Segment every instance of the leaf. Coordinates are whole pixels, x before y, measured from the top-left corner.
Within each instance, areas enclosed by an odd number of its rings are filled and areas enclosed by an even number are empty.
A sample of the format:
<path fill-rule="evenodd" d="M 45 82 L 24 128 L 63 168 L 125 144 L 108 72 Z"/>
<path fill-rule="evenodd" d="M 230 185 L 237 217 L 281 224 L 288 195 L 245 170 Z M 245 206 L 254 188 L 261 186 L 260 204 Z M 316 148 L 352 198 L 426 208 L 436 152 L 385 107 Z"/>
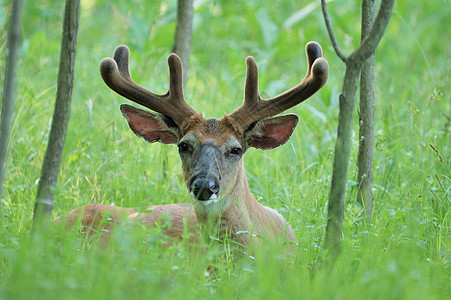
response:
<path fill-rule="evenodd" d="M 307 104 L 304 104 L 304 108 L 308 109 L 310 111 L 311 115 L 325 123 L 327 122 L 327 117 L 326 115 L 315 108 L 314 107 Z"/>
<path fill-rule="evenodd" d="M 256 16 L 261 30 L 263 34 L 264 41 L 266 46 L 270 47 L 276 40 L 278 37 L 278 28 L 271 19 L 266 9 L 265 8 L 261 8 L 257 11 Z"/>
<path fill-rule="evenodd" d="M 148 38 L 149 34 L 150 34 L 149 27 L 146 21 L 142 19 L 138 16 L 133 16 L 130 20 L 130 26 L 129 31 L 133 45 L 143 51 L 145 42 Z"/>
<path fill-rule="evenodd" d="M 303 8 L 299 10 L 292 15 L 284 22 L 283 27 L 284 29 L 289 28 L 295 25 L 300 22 L 309 15 L 319 6 L 320 6 L 320 1 L 314 1 Z M 326 1 L 326 3 L 333 1 L 334 0 L 328 0 L 330 1 Z"/>
<path fill-rule="evenodd" d="M 356 181 L 352 180 L 348 180 L 347 185 L 347 186 L 352 187 L 358 186 L 360 184 Z"/>

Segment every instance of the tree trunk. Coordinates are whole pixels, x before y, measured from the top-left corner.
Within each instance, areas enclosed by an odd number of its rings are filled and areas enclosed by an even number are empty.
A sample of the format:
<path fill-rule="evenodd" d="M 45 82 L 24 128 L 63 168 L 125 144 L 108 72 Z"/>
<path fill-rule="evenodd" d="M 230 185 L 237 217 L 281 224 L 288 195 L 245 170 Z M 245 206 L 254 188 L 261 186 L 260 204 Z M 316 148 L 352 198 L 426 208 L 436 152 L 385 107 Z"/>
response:
<path fill-rule="evenodd" d="M 4 178 L 6 168 L 6 164 L 8 145 L 11 127 L 11 122 L 14 104 L 15 71 L 17 58 L 18 47 L 20 35 L 20 12 L 21 0 L 14 0 L 12 4 L 12 10 L 8 35 L 8 46 L 7 65 L 5 73 L 4 84 L 3 101 L 1 118 L 0 155 L 0 197 L 1 197 Z"/>
<path fill-rule="evenodd" d="M 42 168 L 34 210 L 34 225 L 44 217 L 49 217 L 53 208 L 54 196 L 53 191 L 56 187 L 58 178 L 69 118 L 74 78 L 74 69 L 80 5 L 80 0 L 66 0 L 63 30 L 63 35 L 60 54 L 60 63 L 58 76 L 57 93 L 50 135 Z"/>
<path fill-rule="evenodd" d="M 183 70 L 183 85 L 185 85 L 187 79 L 187 75 L 189 67 L 189 59 L 191 44 L 192 31 L 193 9 L 193 0 L 178 0 L 177 21 L 174 42 L 172 52 L 177 54 L 181 58 Z"/>
<path fill-rule="evenodd" d="M 332 259 L 332 264 L 341 248 L 342 227 L 344 216 L 345 193 L 346 189 L 347 174 L 351 148 L 355 99 L 358 81 L 362 65 L 375 51 L 384 33 L 390 19 L 393 6 L 395 0 L 383 0 L 373 27 L 363 40 L 359 47 L 348 58 L 340 51 L 338 44 L 335 38 L 326 7 L 326 0 L 321 1 L 325 21 L 330 37 L 332 43 L 337 54 L 346 64 L 346 69 L 342 93 L 340 97 L 339 117 L 332 179 L 328 204 L 328 220 L 325 235 L 324 248 Z"/>
<path fill-rule="evenodd" d="M 328 207 L 328 220 L 326 228 L 324 247 L 330 251 L 339 251 L 342 234 L 342 227 L 344 216 L 344 209 L 347 174 L 352 141 L 353 121 L 356 92 L 360 73 L 360 64 L 351 62 L 347 58 L 346 65 L 346 69 L 342 92 L 339 98 L 339 114 L 337 136 L 333 169 L 333 173 L 329 198 Z"/>
<path fill-rule="evenodd" d="M 362 67 L 360 86 L 360 104 L 359 125 L 360 123 L 359 138 L 358 165 L 358 176 L 359 188 L 357 196 L 357 201 L 362 205 L 364 214 L 367 220 L 371 220 L 373 208 L 372 188 L 373 178 L 373 155 L 374 133 L 374 70 L 375 58 L 373 53 L 365 62 Z M 374 23 L 375 15 L 375 4 L 374 0 L 363 0 L 362 7 L 362 29 L 361 37 L 362 41 L 369 33 Z"/>
<path fill-rule="evenodd" d="M 178 0 L 177 7 L 177 18 L 176 29 L 174 38 L 174 42 L 172 52 L 178 55 L 181 59 L 182 63 L 182 67 L 183 87 L 185 87 L 188 78 L 189 62 L 190 51 L 191 45 L 192 31 L 193 9 L 193 0 Z M 165 150 L 162 159 L 162 167 L 163 177 L 166 179 L 168 176 L 168 155 Z"/>

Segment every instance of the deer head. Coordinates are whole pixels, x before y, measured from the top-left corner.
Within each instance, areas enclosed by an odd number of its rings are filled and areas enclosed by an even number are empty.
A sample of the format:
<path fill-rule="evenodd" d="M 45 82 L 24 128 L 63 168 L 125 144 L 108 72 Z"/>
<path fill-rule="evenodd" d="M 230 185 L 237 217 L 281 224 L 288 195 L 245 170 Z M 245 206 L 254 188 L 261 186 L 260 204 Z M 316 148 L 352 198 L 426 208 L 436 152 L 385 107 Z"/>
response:
<path fill-rule="evenodd" d="M 306 76 L 300 83 L 289 90 L 271 99 L 261 99 L 258 90 L 258 75 L 257 66 L 252 56 L 246 59 L 247 70 L 245 88 L 244 102 L 237 110 L 219 119 L 206 119 L 189 106 L 184 98 L 181 61 L 177 55 L 171 54 L 168 59 L 170 75 L 168 92 L 162 95 L 156 94 L 136 84 L 131 78 L 129 70 L 129 49 L 125 46 L 119 46 L 115 51 L 114 58 L 104 58 L 100 64 L 100 72 L 106 84 L 119 94 L 158 113 L 146 111 L 127 105 L 122 105 L 121 110 L 133 133 L 151 143 L 177 144 L 181 159 L 185 183 L 193 198 L 194 207 L 198 220 L 211 215 L 226 214 L 230 207 L 238 207 L 251 209 L 250 198 L 254 199 L 249 191 L 242 158 L 244 153 L 251 147 L 268 150 L 278 147 L 288 141 L 298 121 L 298 117 L 293 114 L 275 116 L 280 113 L 304 101 L 320 89 L 326 82 L 328 75 L 328 62 L 323 58 L 320 45 L 314 41 L 306 45 L 308 65 Z"/>

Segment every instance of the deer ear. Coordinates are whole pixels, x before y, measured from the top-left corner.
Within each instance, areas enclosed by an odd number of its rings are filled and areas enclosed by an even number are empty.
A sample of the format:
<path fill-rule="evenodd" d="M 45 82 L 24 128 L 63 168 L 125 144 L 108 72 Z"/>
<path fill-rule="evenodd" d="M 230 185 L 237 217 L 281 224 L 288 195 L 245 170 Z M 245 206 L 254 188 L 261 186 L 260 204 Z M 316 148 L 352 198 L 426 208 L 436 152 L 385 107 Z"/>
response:
<path fill-rule="evenodd" d="M 146 141 L 151 143 L 156 142 L 160 142 L 166 144 L 173 144 L 177 143 L 179 135 L 179 129 L 172 119 L 164 115 L 152 113 L 124 104 L 120 108 L 124 117 L 126 118 L 131 129 L 137 136 L 145 139 Z"/>
<path fill-rule="evenodd" d="M 244 136 L 249 146 L 265 150 L 273 149 L 287 142 L 291 136 L 298 121 L 298 117 L 293 114 L 286 115 L 263 119 L 258 121 L 245 132 Z"/>

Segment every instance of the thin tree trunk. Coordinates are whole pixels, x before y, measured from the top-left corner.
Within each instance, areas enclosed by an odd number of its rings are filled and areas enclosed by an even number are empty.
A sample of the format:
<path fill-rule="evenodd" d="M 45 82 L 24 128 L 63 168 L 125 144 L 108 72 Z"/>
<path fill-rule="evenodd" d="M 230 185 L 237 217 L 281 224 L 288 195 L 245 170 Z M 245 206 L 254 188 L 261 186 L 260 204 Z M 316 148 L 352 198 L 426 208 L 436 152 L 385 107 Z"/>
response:
<path fill-rule="evenodd" d="M 3 99 L 1 119 L 0 154 L 0 198 L 2 193 L 2 188 L 5 174 L 7 153 L 8 153 L 8 145 L 11 128 L 11 122 L 14 104 L 15 72 L 17 57 L 17 52 L 20 36 L 20 12 L 21 0 L 14 0 L 12 4 L 12 10 L 8 35 L 8 48 L 7 65 L 5 73 Z"/>
<path fill-rule="evenodd" d="M 187 79 L 187 75 L 189 67 L 189 58 L 191 45 L 192 31 L 193 9 L 193 0 L 178 0 L 177 21 L 174 42 L 172 52 L 177 54 L 181 58 L 183 70 L 183 84 L 185 85 Z"/>
<path fill-rule="evenodd" d="M 182 67 L 183 87 L 185 87 L 188 78 L 189 62 L 192 34 L 193 8 L 193 0 L 178 0 L 177 7 L 177 14 L 176 29 L 174 38 L 174 42 L 172 52 L 178 55 L 181 59 L 182 63 Z M 167 152 L 165 150 L 162 159 L 162 163 L 163 177 L 166 178 L 168 177 L 168 168 L 169 160 Z"/>
<path fill-rule="evenodd" d="M 342 235 L 342 227 L 344 216 L 344 209 L 347 174 L 352 141 L 353 121 L 356 92 L 357 88 L 360 71 L 360 64 L 350 64 L 348 59 L 347 61 L 342 93 L 339 98 L 339 114 L 336 144 L 332 179 L 328 205 L 328 218 L 325 237 L 324 248 L 330 251 L 338 251 L 340 246 Z"/>
<path fill-rule="evenodd" d="M 371 220 L 373 208 L 372 186 L 373 180 L 373 155 L 374 133 L 374 70 L 375 58 L 373 53 L 365 62 L 362 67 L 360 86 L 360 107 L 359 122 L 360 126 L 359 135 L 358 171 L 359 190 L 357 194 L 357 201 L 362 205 L 364 214 L 367 220 Z M 376 12 L 374 0 L 363 0 L 362 7 L 362 30 L 361 37 L 362 41 L 369 33 L 373 26 Z"/>
<path fill-rule="evenodd" d="M 352 141 L 353 121 L 356 91 L 362 64 L 374 53 L 384 33 L 390 19 L 393 6 L 395 0 L 383 0 L 373 27 L 370 32 L 362 41 L 361 45 L 347 58 L 339 49 L 338 44 L 335 38 L 328 14 L 325 0 L 322 0 L 322 7 L 325 21 L 332 43 L 337 54 L 346 64 L 346 69 L 342 93 L 340 96 L 340 109 L 334 159 L 332 180 L 331 185 L 328 204 L 328 220 L 325 235 L 324 247 L 332 259 L 332 263 L 339 252 L 341 248 L 342 227 L 344 216 L 344 209 L 347 174 Z"/>
<path fill-rule="evenodd" d="M 74 69 L 80 5 L 80 0 L 67 0 L 66 3 L 60 57 L 60 63 L 58 76 L 57 93 L 53 118 L 49 140 L 42 168 L 34 210 L 34 224 L 45 217 L 49 217 L 53 208 L 54 198 L 53 190 L 56 188 L 67 129 L 70 111 L 74 77 Z"/>

